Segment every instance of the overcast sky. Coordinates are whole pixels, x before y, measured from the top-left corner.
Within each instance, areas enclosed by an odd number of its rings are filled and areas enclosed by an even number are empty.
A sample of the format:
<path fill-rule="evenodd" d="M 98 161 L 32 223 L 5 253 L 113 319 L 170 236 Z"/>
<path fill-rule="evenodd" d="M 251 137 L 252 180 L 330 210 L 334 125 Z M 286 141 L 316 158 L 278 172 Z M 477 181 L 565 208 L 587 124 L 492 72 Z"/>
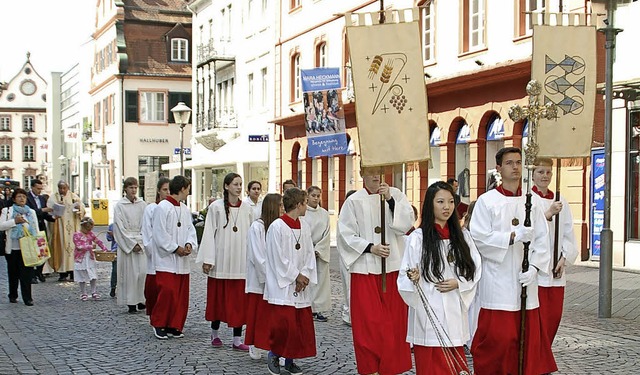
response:
<path fill-rule="evenodd" d="M 50 81 L 50 71 L 65 72 L 80 60 L 80 46 L 89 41 L 95 22 L 95 12 L 97 0 L 0 0 L 0 81 L 8 81 L 16 75 L 26 60 L 26 52 L 32 53 L 30 58 L 35 69 L 45 80 Z"/>

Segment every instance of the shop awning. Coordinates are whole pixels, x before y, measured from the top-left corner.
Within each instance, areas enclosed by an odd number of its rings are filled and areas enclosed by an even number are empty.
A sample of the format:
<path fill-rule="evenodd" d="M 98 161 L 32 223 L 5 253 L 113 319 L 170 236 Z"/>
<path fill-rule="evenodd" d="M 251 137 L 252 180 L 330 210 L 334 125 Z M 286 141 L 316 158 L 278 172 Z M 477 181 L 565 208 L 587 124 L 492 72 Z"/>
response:
<path fill-rule="evenodd" d="M 470 140 L 471 136 L 470 132 L 471 130 L 468 124 L 465 123 L 460 129 L 457 136 L 456 140 L 456 144 L 466 144 Z"/>
<path fill-rule="evenodd" d="M 433 146 L 439 146 L 441 141 L 441 132 L 440 128 L 436 126 L 433 130 L 430 139 L 430 145 Z"/>
<path fill-rule="evenodd" d="M 505 135 L 504 122 L 505 121 L 498 117 L 495 118 L 491 123 L 488 130 L 486 140 L 488 141 L 501 140 Z"/>

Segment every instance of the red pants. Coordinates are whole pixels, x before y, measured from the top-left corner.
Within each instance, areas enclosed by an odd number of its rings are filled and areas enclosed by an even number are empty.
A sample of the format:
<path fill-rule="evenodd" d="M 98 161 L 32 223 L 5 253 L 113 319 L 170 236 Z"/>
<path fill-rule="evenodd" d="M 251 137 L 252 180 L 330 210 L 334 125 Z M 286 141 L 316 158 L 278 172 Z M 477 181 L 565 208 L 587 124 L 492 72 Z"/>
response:
<path fill-rule="evenodd" d="M 382 293 L 382 275 L 362 274 L 351 274 L 351 315 L 353 339 L 358 373 L 363 374 L 379 373 L 381 375 L 402 373 L 411 369 L 412 365 L 410 347 L 406 340 L 408 313 L 408 307 L 401 298 L 397 289 L 397 281 L 398 271 L 386 274 L 386 292 Z"/>
<path fill-rule="evenodd" d="M 241 327 L 246 323 L 247 297 L 245 293 L 245 279 L 219 279 L 208 277 L 207 286 L 207 296 L 205 318 L 208 321 L 218 321 L 225 322 L 230 327 Z"/>
<path fill-rule="evenodd" d="M 520 311 L 510 311 L 492 310 L 481 308 L 478 319 L 478 326 L 472 344 L 471 350 L 473 357 L 475 375 L 509 374 L 514 375 L 518 374 L 519 363 Z M 526 311 L 524 361 L 524 375 L 536 375 L 550 373 L 557 371 L 555 360 L 546 339 L 546 335 L 541 329 L 539 310 L 535 309 Z"/>
<path fill-rule="evenodd" d="M 538 291 L 538 295 L 540 307 L 539 307 L 543 332 L 546 332 L 549 344 L 552 345 L 558 330 L 562 316 L 564 295 L 565 287 L 539 287 Z"/>
<path fill-rule="evenodd" d="M 451 354 L 449 357 L 450 362 L 454 368 L 451 369 L 444 352 L 443 348 L 439 347 L 430 347 L 414 345 L 414 354 L 416 365 L 416 375 L 451 375 L 455 371 L 456 375 L 461 369 L 470 373 L 463 347 L 445 348 Z"/>
<path fill-rule="evenodd" d="M 158 292 L 155 277 L 156 279 L 156 275 L 151 274 L 147 274 L 146 276 L 144 293 L 145 299 L 146 311 L 146 315 L 151 316 L 157 299 Z"/>
<path fill-rule="evenodd" d="M 270 306 L 267 301 L 263 299 L 263 294 L 251 293 L 247 293 L 247 312 L 246 316 L 247 320 L 244 343 L 247 345 L 253 345 L 261 349 L 270 350 L 269 341 L 270 332 L 269 317 Z"/>
<path fill-rule="evenodd" d="M 270 316 L 270 349 L 275 354 L 290 359 L 312 357 L 316 355 L 315 331 L 312 314 L 311 307 L 303 308 L 299 309 L 292 306 L 273 305 L 269 304 Z"/>
<path fill-rule="evenodd" d="M 156 302 L 151 315 L 151 326 L 158 328 L 173 328 L 182 331 L 186 320 L 189 306 L 189 274 L 177 274 L 166 272 L 156 272 L 156 284 L 158 292 Z"/>

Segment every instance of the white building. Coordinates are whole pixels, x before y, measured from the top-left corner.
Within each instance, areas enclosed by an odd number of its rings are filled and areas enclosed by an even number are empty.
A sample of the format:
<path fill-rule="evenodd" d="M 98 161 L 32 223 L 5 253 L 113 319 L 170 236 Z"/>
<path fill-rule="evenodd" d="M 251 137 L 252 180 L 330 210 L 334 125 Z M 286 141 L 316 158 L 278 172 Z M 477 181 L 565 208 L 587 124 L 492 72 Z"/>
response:
<path fill-rule="evenodd" d="M 224 176 L 232 171 L 241 175 L 245 186 L 251 180 L 260 181 L 265 191 L 275 191 L 275 160 L 268 156 L 274 152 L 273 127 L 269 122 L 273 117 L 274 104 L 275 60 L 274 53 L 275 37 L 274 24 L 277 10 L 275 2 L 264 0 L 235 1 L 225 0 L 197 0 L 188 5 L 193 14 L 194 45 L 193 56 L 193 132 L 192 145 L 193 160 L 184 166 L 193 169 L 193 209 L 198 210 L 206 207 L 209 197 L 222 197 Z"/>
<path fill-rule="evenodd" d="M 31 180 L 46 172 L 50 161 L 49 146 L 47 139 L 47 118 L 46 114 L 47 100 L 47 84 L 44 78 L 37 73 L 30 61 L 30 53 L 27 52 L 26 61 L 17 74 L 9 79 L 6 83 L 2 83 L 0 78 L 0 177 L 13 179 L 18 181 L 21 187 L 29 189 Z M 42 178 L 47 184 L 47 178 Z"/>
<path fill-rule="evenodd" d="M 122 197 L 122 183 L 124 178 L 132 176 L 138 178 L 140 186 L 139 195 L 152 202 L 155 198 L 156 181 L 162 175 L 169 176 L 168 172 L 161 170 L 161 165 L 170 163 L 180 152 L 180 127 L 176 125 L 170 110 L 180 101 L 191 107 L 191 13 L 187 10 L 185 0 L 168 0 L 161 2 L 150 2 L 142 0 L 129 0 L 123 1 L 99 0 L 96 9 L 96 27 L 91 45 L 92 63 L 89 94 L 92 111 L 91 130 L 85 134 L 85 143 L 95 141 L 95 151 L 91 152 L 89 171 L 93 172 L 92 186 L 99 187 L 103 198 L 111 200 L 110 211 L 114 202 Z M 187 126 L 184 130 L 185 145 L 191 137 L 191 127 Z M 170 171 L 171 176 L 179 173 L 179 164 Z"/>

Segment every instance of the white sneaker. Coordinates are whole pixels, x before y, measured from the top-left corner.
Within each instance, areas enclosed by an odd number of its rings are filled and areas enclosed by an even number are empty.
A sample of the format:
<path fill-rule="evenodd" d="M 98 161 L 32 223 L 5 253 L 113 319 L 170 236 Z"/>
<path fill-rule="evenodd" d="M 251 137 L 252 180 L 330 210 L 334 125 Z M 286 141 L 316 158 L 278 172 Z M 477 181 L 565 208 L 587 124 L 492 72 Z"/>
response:
<path fill-rule="evenodd" d="M 262 358 L 262 354 L 260 353 L 260 349 L 256 348 L 252 345 L 250 345 L 249 348 L 249 354 L 250 358 L 254 360 L 258 360 Z"/>

